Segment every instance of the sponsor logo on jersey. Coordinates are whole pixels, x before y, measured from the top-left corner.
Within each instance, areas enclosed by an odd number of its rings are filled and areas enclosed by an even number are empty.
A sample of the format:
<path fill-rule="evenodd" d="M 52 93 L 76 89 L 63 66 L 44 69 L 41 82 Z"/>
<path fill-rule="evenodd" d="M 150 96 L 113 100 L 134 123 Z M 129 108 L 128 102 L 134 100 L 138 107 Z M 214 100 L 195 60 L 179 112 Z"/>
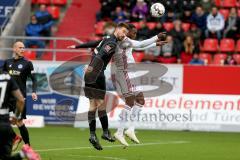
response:
<path fill-rule="evenodd" d="M 9 70 L 9 74 L 11 75 L 18 76 L 22 73 L 19 71 L 13 70 Z"/>
<path fill-rule="evenodd" d="M 22 63 L 21 65 L 20 63 L 18 66 L 18 69 L 22 69 L 23 67 Z"/>
<path fill-rule="evenodd" d="M 104 48 L 104 49 L 107 53 L 113 48 L 109 45 L 106 45 Z"/>

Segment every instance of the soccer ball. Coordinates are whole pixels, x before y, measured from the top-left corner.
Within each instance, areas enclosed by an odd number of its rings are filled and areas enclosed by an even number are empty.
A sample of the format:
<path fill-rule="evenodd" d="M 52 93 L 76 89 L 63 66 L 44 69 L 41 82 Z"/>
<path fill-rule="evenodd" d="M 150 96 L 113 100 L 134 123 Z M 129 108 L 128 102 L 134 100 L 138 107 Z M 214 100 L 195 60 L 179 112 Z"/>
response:
<path fill-rule="evenodd" d="M 151 7 L 150 12 L 151 10 L 151 15 L 154 17 L 159 17 L 163 16 L 165 12 L 165 8 L 163 4 L 159 3 L 154 3 Z"/>

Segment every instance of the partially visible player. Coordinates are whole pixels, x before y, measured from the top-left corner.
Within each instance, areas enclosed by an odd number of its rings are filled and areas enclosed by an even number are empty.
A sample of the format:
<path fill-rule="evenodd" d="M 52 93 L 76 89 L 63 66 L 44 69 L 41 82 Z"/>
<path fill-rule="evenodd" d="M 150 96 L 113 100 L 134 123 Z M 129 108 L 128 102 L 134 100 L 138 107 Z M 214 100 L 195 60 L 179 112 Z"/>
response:
<path fill-rule="evenodd" d="M 128 129 L 124 132 L 124 130 L 127 126 L 127 121 L 130 120 L 131 114 L 133 118 L 141 110 L 141 106 L 145 104 L 143 93 L 136 90 L 135 82 L 130 78 L 128 71 L 134 68 L 130 68 L 129 64 L 134 64 L 135 62 L 132 52 L 133 49 L 138 50 L 144 50 L 149 48 L 163 45 L 166 43 L 165 38 L 166 37 L 165 33 L 161 33 L 147 40 L 139 41 L 133 40 L 136 38 L 137 30 L 133 24 L 129 24 L 130 28 L 129 32 L 127 36 L 118 46 L 116 54 L 114 54 L 113 59 L 115 63 L 116 69 L 115 78 L 115 85 L 119 94 L 123 96 L 126 104 L 122 111 L 121 115 L 123 120 L 121 121 L 118 129 L 114 136 L 117 140 L 125 146 L 129 146 L 124 137 L 124 133 L 135 143 L 140 143 L 138 139 L 135 134 L 135 129 L 134 122 L 130 122 Z"/>
<path fill-rule="evenodd" d="M 11 124 L 9 120 L 9 109 L 10 109 L 8 104 L 10 100 L 10 96 L 14 96 L 16 99 L 16 109 L 15 116 L 17 117 L 12 117 L 12 119 L 13 125 L 20 118 L 22 113 L 24 109 L 24 106 L 25 100 L 22 94 L 15 81 L 11 77 L 8 73 L 3 73 L 0 69 L 0 123 L 0 160 L 21 160 L 25 158 L 29 159 L 30 160 L 40 160 L 40 158 L 38 154 L 34 152 L 32 148 L 28 145 L 23 146 L 21 151 L 13 155 L 10 154 L 12 154 L 13 136 L 14 132 L 11 126 Z"/>
<path fill-rule="evenodd" d="M 108 127 L 108 118 L 106 110 L 106 105 L 104 101 L 106 90 L 106 85 L 104 72 L 106 68 L 112 57 L 115 53 L 117 45 L 117 42 L 122 41 L 126 36 L 128 32 L 129 28 L 128 24 L 124 23 L 120 23 L 116 28 L 113 34 L 104 38 L 95 49 L 90 63 L 87 69 L 86 69 L 84 78 L 85 84 L 84 90 L 86 98 L 89 98 L 90 106 L 88 114 L 88 118 L 90 131 L 90 136 L 89 140 L 93 147 L 98 150 L 102 150 L 102 146 L 100 144 L 96 135 L 96 111 L 98 111 L 98 116 L 100 120 L 103 130 L 102 139 L 112 142 L 116 140 L 112 137 Z"/>
<path fill-rule="evenodd" d="M 37 83 L 35 77 L 31 74 L 34 70 L 32 62 L 24 58 L 24 51 L 25 47 L 23 43 L 19 41 L 15 43 L 14 42 L 13 49 L 14 57 L 5 61 L 3 70 L 9 73 L 11 76 L 17 83 L 25 99 L 27 95 L 26 90 L 26 86 L 27 78 L 30 77 L 33 83 L 32 86 L 32 98 L 35 102 L 38 98 L 36 92 Z M 24 109 L 20 119 L 18 120 L 17 125 L 20 131 L 20 133 L 25 144 L 26 144 L 30 145 L 29 134 L 29 133 L 24 123 L 23 124 L 23 119 L 26 119 L 26 107 L 24 107 Z M 13 97 L 9 104 L 12 108 L 11 107 L 11 111 L 15 112 L 16 106 L 16 101 Z M 19 139 L 19 136 L 15 135 L 14 144 L 14 150 L 16 149 L 18 145 L 21 141 L 21 139 Z"/>

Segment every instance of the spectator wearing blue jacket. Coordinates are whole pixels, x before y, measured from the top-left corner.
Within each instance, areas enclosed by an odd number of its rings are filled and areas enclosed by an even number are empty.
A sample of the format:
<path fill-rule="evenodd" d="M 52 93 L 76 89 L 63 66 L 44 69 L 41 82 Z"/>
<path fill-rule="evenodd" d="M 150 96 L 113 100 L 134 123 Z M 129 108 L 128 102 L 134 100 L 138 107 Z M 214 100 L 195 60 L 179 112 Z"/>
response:
<path fill-rule="evenodd" d="M 196 52 L 193 56 L 193 58 L 190 62 L 189 64 L 196 65 L 204 65 L 204 61 L 200 59 L 198 54 Z"/>
<path fill-rule="evenodd" d="M 53 21 L 53 19 L 51 15 L 47 10 L 46 5 L 42 4 L 41 6 L 40 4 L 40 7 L 38 11 L 36 11 L 34 15 L 35 15 L 39 24 L 44 24 L 42 25 L 49 23 L 51 21 Z M 50 28 L 45 28 L 47 29 L 43 30 L 41 34 L 44 36 L 48 37 L 51 36 L 51 27 L 48 27 Z"/>
<path fill-rule="evenodd" d="M 26 26 L 25 31 L 26 36 L 33 37 L 42 37 L 41 32 L 47 28 L 51 27 L 53 25 L 53 21 L 51 21 L 43 25 L 44 24 L 39 24 L 37 20 L 36 16 L 32 16 L 31 19 L 31 23 L 30 23 Z M 26 48 L 30 48 L 32 46 L 37 46 L 39 48 L 45 48 L 45 42 L 42 40 L 35 39 L 33 40 L 26 40 L 25 43 Z M 37 58 L 40 58 L 42 56 L 42 52 L 37 52 Z"/>
<path fill-rule="evenodd" d="M 204 33 L 206 29 L 206 24 L 207 16 L 202 7 L 203 6 L 197 6 L 194 13 L 193 14 L 191 18 L 191 21 L 192 23 L 197 25 L 197 27 L 201 29 L 202 33 Z"/>

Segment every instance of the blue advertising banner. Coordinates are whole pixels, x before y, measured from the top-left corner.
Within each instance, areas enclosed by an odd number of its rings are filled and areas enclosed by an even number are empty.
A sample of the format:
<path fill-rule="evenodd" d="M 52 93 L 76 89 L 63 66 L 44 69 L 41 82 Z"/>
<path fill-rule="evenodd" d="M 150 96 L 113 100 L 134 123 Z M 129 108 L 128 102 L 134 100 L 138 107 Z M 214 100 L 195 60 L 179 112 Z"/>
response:
<path fill-rule="evenodd" d="M 19 0 L 0 0 L 0 26 L 3 24 L 6 19 L 8 14 L 14 9 L 15 5 Z"/>

